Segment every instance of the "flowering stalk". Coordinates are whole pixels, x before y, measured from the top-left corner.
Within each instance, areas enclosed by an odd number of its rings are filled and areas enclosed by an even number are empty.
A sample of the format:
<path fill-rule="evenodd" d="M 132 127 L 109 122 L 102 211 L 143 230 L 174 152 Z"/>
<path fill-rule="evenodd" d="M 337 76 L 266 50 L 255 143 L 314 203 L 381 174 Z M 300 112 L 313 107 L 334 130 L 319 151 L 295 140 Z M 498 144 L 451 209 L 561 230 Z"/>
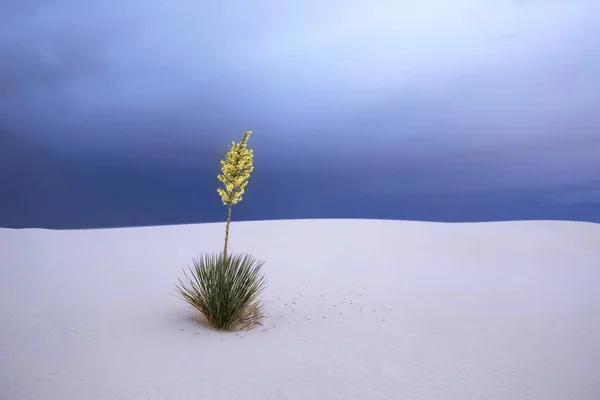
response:
<path fill-rule="evenodd" d="M 225 188 L 218 188 L 217 190 L 221 197 L 222 201 L 228 208 L 223 255 L 225 260 L 227 257 L 227 251 L 229 231 L 229 227 L 231 219 L 231 212 L 233 205 L 241 201 L 250 174 L 253 170 L 253 150 L 247 148 L 247 142 L 252 131 L 249 130 L 245 132 L 243 139 L 240 143 L 233 142 L 228 151 L 225 157 L 221 162 L 221 173 L 217 177 L 223 184 Z"/>

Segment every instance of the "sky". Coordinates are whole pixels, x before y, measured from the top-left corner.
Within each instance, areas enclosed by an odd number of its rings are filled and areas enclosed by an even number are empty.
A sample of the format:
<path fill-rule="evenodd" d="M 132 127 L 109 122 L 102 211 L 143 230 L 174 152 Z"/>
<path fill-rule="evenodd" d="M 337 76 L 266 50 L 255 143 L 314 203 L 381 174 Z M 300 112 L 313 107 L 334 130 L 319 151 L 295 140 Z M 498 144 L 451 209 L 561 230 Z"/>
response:
<path fill-rule="evenodd" d="M 0 227 L 78 228 L 224 221 L 224 208 L 216 191 L 219 162 L 232 140 L 240 141 L 246 129 L 254 131 L 248 145 L 255 151 L 255 168 L 244 200 L 233 213 L 236 219 L 327 218 L 381 218 L 454 221 L 537 219 L 600 220 L 600 3 L 594 0 L 423 0 L 237 1 L 145 0 L 3 0 L 0 9 Z"/>

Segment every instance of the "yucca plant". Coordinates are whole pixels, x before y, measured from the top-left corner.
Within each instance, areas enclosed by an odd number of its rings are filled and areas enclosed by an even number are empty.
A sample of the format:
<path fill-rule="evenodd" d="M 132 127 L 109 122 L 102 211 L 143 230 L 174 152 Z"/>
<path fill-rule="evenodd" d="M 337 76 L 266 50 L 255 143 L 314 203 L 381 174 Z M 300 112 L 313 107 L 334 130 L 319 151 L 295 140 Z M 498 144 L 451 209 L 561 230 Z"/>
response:
<path fill-rule="evenodd" d="M 194 260 L 194 267 L 189 269 L 190 274 L 185 273 L 186 283 L 180 279 L 176 289 L 181 298 L 198 310 L 204 317 L 209 326 L 222 330 L 248 329 L 259 323 L 262 316 L 262 307 L 256 300 L 263 289 L 266 282 L 261 272 L 264 262 L 249 255 L 229 255 L 227 250 L 232 207 L 241 201 L 253 167 L 253 151 L 247 148 L 247 143 L 252 132 L 248 129 L 240 143 L 233 142 L 221 163 L 221 173 L 217 177 L 225 187 L 217 189 L 223 204 L 227 206 L 227 215 L 224 247 L 222 253 L 214 255 L 203 255 Z"/>
<path fill-rule="evenodd" d="M 176 289 L 181 298 L 200 312 L 209 326 L 225 331 L 249 329 L 259 324 L 262 317 L 262 305 L 256 300 L 264 288 L 266 281 L 262 272 L 263 260 L 257 260 L 251 255 L 245 254 L 224 256 L 223 253 L 208 255 L 202 255 L 193 260 L 194 267 L 189 267 L 189 275 L 184 270 L 185 282 L 180 279 Z"/>

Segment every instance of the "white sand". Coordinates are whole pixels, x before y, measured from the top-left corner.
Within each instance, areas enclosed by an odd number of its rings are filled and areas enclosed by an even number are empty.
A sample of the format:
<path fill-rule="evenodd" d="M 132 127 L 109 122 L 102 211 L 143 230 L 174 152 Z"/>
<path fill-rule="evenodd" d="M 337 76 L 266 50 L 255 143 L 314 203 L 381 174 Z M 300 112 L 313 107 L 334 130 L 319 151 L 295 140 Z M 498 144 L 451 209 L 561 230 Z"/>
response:
<path fill-rule="evenodd" d="M 266 260 L 265 270 L 269 283 L 264 295 L 268 316 L 263 327 L 239 334 L 208 331 L 189 318 L 193 311 L 174 294 L 173 286 L 193 257 L 201 252 L 218 252 L 223 241 L 224 224 L 80 231 L 0 230 L 0 400 L 201 399 L 293 399 L 362 400 L 405 399 L 517 400 L 521 399 L 600 400 L 600 224 L 559 222 L 529 222 L 454 224 L 356 220 L 308 220 L 235 223 L 231 224 L 231 251 L 247 251 Z"/>

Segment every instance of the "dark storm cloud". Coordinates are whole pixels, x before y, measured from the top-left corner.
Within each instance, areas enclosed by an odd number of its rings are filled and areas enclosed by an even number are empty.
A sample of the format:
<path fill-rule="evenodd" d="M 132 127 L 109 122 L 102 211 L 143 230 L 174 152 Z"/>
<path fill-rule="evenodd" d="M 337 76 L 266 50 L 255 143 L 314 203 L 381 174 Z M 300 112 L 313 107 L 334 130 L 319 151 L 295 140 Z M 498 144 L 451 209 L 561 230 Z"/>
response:
<path fill-rule="evenodd" d="M 0 77 L 3 92 L 0 109 L 5 124 L 19 125 L 64 148 L 74 136 L 83 147 L 95 148 L 112 140 L 111 148 L 144 141 L 146 127 L 153 126 L 157 118 L 177 124 L 159 136 L 191 144 L 217 137 L 220 132 L 239 131 L 251 126 L 278 145 L 293 143 L 311 148 L 317 143 L 349 138 L 376 151 L 390 142 L 399 146 L 416 141 L 479 142 L 499 143 L 525 134 L 542 138 L 557 118 L 595 118 L 587 109 L 595 105 L 598 61 L 598 7 L 593 1 L 501 2 L 470 1 L 402 3 L 391 1 L 274 2 L 240 2 L 108 0 L 83 2 L 79 1 L 12 2 L 3 15 L 0 55 L 5 62 Z M 468 127 L 467 123 L 486 125 L 499 132 L 489 135 Z M 542 124 L 534 129 L 526 129 L 532 119 Z M 379 119 L 364 125 L 371 114 Z M 112 121 L 136 120 L 129 125 Z"/>
<path fill-rule="evenodd" d="M 401 2 L 396 0 L 262 1 L 64 0 L 6 0 L 0 3 L 0 146 L 2 153 L 2 188 L 17 206 L 25 198 L 53 197 L 57 211 L 65 201 L 74 209 L 78 198 L 114 210 L 121 200 L 130 214 L 140 197 L 157 198 L 162 190 L 151 188 L 152 177 L 182 196 L 195 180 L 211 184 L 226 146 L 251 127 L 257 163 L 256 187 L 289 196 L 277 203 L 267 197 L 261 199 L 265 209 L 274 210 L 287 200 L 302 216 L 320 208 L 317 193 L 333 185 L 322 209 L 333 210 L 340 196 L 348 196 L 351 189 L 368 197 L 374 192 L 394 198 L 411 194 L 545 187 L 594 182 L 600 174 L 600 117 L 596 109 L 600 101 L 600 3 L 592 0 L 501 1 L 474 0 Z M 138 196 L 111 199 L 102 194 L 118 183 L 120 189 L 137 188 Z M 54 188 L 85 188 L 76 196 L 51 197 Z M 89 185 L 91 178 L 104 182 L 97 189 Z M 157 202 L 144 212 L 161 213 Z M 313 197 L 300 196 L 302 184 Z M 198 187 L 192 197 L 204 199 Z M 136 186 L 137 178 L 150 186 Z"/>

